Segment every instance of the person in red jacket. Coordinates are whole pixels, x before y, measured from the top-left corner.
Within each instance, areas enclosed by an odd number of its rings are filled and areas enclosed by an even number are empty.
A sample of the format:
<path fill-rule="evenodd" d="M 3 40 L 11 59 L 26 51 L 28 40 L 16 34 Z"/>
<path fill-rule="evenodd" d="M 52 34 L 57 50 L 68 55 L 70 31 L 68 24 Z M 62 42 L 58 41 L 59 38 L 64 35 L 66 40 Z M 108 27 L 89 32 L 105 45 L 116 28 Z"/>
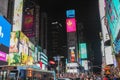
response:
<path fill-rule="evenodd" d="M 109 80 L 107 76 L 105 75 L 103 78 L 103 80 Z"/>

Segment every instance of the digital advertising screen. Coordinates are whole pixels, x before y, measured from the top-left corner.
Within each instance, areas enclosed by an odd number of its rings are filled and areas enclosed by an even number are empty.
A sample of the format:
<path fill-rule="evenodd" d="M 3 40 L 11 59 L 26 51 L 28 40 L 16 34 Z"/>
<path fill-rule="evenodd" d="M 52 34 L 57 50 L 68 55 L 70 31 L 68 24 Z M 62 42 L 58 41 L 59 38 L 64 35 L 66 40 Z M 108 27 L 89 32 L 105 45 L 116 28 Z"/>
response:
<path fill-rule="evenodd" d="M 83 66 L 85 70 L 88 70 L 88 62 L 89 61 L 85 60 L 80 61 L 82 62 L 82 66 Z"/>
<path fill-rule="evenodd" d="M 87 48 L 86 43 L 80 43 L 79 46 L 80 50 L 79 48 L 80 52 L 80 58 L 82 59 L 86 59 L 87 57 Z"/>
<path fill-rule="evenodd" d="M 23 0 L 13 0 L 15 1 L 14 4 L 14 9 L 13 22 L 13 29 L 11 30 L 16 31 L 21 31 L 22 29 L 22 19 L 23 15 L 22 17 L 23 9 Z"/>
<path fill-rule="evenodd" d="M 23 44 L 19 43 L 19 54 L 21 59 L 21 63 L 24 64 L 26 63 L 28 55 L 28 47 L 24 46 Z"/>
<path fill-rule="evenodd" d="M 19 50 L 19 45 L 18 47 L 19 39 L 19 31 L 13 31 L 12 33 L 11 31 L 10 38 L 10 43 L 9 52 L 12 53 L 20 51 Z"/>
<path fill-rule="evenodd" d="M 74 18 L 75 16 L 75 10 L 73 9 L 69 9 L 71 10 L 66 10 L 66 14 L 67 18 Z"/>
<path fill-rule="evenodd" d="M 67 32 L 76 32 L 76 19 L 74 18 L 67 18 L 66 20 L 66 24 Z"/>
<path fill-rule="evenodd" d="M 22 49 L 23 53 L 28 55 L 28 51 L 29 43 L 29 38 L 22 32 L 20 32 L 20 42 L 22 46 Z"/>
<path fill-rule="evenodd" d="M 19 65 L 21 62 L 21 55 L 17 53 L 11 53 L 7 54 L 7 59 L 8 65 Z"/>
<path fill-rule="evenodd" d="M 38 49 L 39 48 L 35 47 L 35 52 L 34 61 L 37 62 L 38 60 Z"/>
<path fill-rule="evenodd" d="M 46 56 L 47 55 L 42 52 L 38 52 L 38 61 L 41 61 L 43 64 L 48 65 L 48 57 Z"/>
<path fill-rule="evenodd" d="M 29 48 L 33 50 L 34 51 L 35 50 L 35 46 L 30 40 L 28 43 Z"/>
<path fill-rule="evenodd" d="M 106 0 L 106 16 L 107 20 L 110 30 L 110 32 L 112 36 L 112 41 L 114 42 L 117 36 L 120 29 L 120 25 L 119 27 L 120 23 L 120 12 L 119 7 L 120 9 L 120 4 L 119 0 Z"/>
<path fill-rule="evenodd" d="M 8 60 L 6 58 L 6 53 L 1 51 L 0 52 L 0 60 L 4 61 Z"/>
<path fill-rule="evenodd" d="M 7 47 L 11 46 L 10 45 L 10 38 L 11 28 L 11 24 L 2 16 L 0 16 L 0 44 L 2 44 L 6 46 Z"/>
<path fill-rule="evenodd" d="M 29 48 L 28 50 L 29 52 L 28 51 L 29 54 L 28 55 L 33 57 L 34 59 L 34 51 L 33 50 Z"/>
<path fill-rule="evenodd" d="M 29 7 L 28 9 L 26 8 L 25 7 L 24 12 L 23 17 L 24 15 L 23 20 L 23 26 L 22 30 L 27 36 L 28 37 L 34 37 L 35 35 L 35 8 L 33 7 Z"/>

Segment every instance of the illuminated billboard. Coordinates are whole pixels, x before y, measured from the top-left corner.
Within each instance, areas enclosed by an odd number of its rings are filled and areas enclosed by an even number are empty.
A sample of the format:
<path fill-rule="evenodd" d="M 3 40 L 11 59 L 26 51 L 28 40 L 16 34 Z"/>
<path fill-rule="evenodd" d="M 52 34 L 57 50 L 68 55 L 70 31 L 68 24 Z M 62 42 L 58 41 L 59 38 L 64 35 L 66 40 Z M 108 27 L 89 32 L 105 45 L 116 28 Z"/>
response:
<path fill-rule="evenodd" d="M 120 29 L 120 25 L 119 27 L 120 23 L 120 12 L 119 7 L 120 9 L 120 4 L 119 0 L 106 0 L 106 16 L 109 28 L 110 28 L 110 32 L 112 36 L 112 41 L 114 42 L 117 36 Z"/>
<path fill-rule="evenodd" d="M 22 30 L 26 35 L 28 37 L 34 37 L 35 35 L 35 7 L 28 7 L 26 8 L 25 6 L 24 10 L 23 19 L 23 25 Z M 25 3 L 25 5 L 26 5 L 26 4 Z"/>
<path fill-rule="evenodd" d="M 23 0 L 15 0 L 14 6 L 14 10 L 13 21 L 13 31 L 19 31 L 20 30 L 21 32 L 22 26 L 22 19 L 23 5 Z"/>
<path fill-rule="evenodd" d="M 12 33 L 11 31 L 10 44 L 9 51 L 10 53 L 17 52 L 18 52 L 18 47 L 19 35 L 19 31 L 13 31 Z"/>
<path fill-rule="evenodd" d="M 6 53 L 5 53 L 1 51 L 0 52 L 0 60 L 5 61 L 6 61 Z"/>
<path fill-rule="evenodd" d="M 67 32 L 76 32 L 76 19 L 74 18 L 67 18 L 66 20 L 66 24 Z"/>
<path fill-rule="evenodd" d="M 88 61 L 86 60 L 82 60 L 81 62 L 83 67 L 84 67 L 85 70 L 88 70 Z"/>
<path fill-rule="evenodd" d="M 71 18 L 75 17 L 75 10 L 73 9 L 69 10 L 67 10 L 66 13 L 67 18 Z"/>
<path fill-rule="evenodd" d="M 76 45 L 77 41 L 76 36 L 76 32 L 69 32 L 71 33 L 67 33 L 67 40 L 68 54 L 69 60 L 72 62 L 76 61 L 77 59 L 76 60 L 77 55 L 76 50 L 77 50 L 76 46 L 77 47 Z"/>
<path fill-rule="evenodd" d="M 7 47 L 11 46 L 10 45 L 10 36 L 11 28 L 11 24 L 2 16 L 0 16 L 0 44 L 2 44 L 6 46 Z"/>
<path fill-rule="evenodd" d="M 87 57 L 87 50 L 86 43 L 80 43 L 79 46 L 80 50 L 79 48 L 80 52 L 80 58 L 82 59 L 86 59 Z"/>
<path fill-rule="evenodd" d="M 106 47 L 105 48 L 105 58 L 106 56 L 105 60 L 106 58 L 105 62 L 106 60 L 106 65 L 109 65 L 114 64 L 113 59 L 112 51 L 112 47 L 110 46 Z"/>
<path fill-rule="evenodd" d="M 38 52 L 38 61 L 41 61 L 43 64 L 48 65 L 48 57 L 46 56 L 47 55 L 42 52 Z"/>
<path fill-rule="evenodd" d="M 28 60 L 28 48 L 29 44 L 28 46 L 29 38 L 27 38 L 27 37 L 23 32 L 19 31 L 15 31 L 11 32 L 11 38 L 10 43 L 9 54 L 7 56 L 8 65 L 22 65 L 20 64 L 25 65 L 27 60 Z"/>
<path fill-rule="evenodd" d="M 35 46 L 30 40 L 28 43 L 29 48 L 33 50 L 34 51 L 35 50 Z"/>
<path fill-rule="evenodd" d="M 23 52 L 24 53 L 28 55 L 28 48 L 29 38 L 22 32 L 20 32 L 20 42 L 22 45 L 23 50 L 22 48 Z"/>

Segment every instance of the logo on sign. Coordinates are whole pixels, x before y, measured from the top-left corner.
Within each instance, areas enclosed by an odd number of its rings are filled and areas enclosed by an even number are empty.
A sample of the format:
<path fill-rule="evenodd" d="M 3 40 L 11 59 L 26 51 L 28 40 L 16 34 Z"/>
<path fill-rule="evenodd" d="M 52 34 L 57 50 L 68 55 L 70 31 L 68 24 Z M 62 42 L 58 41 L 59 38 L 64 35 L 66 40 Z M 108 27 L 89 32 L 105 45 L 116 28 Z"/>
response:
<path fill-rule="evenodd" d="M 2 39 L 4 35 L 2 31 L 2 26 L 0 26 L 0 36 Z"/>

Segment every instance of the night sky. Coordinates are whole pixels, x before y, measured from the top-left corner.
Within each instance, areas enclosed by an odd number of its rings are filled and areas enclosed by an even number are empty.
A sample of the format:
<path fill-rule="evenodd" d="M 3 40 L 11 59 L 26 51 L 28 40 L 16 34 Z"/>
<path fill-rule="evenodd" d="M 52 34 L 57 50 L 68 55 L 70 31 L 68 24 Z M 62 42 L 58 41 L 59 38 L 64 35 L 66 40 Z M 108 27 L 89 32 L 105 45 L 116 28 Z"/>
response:
<path fill-rule="evenodd" d="M 71 9 L 75 9 L 76 13 L 76 19 L 77 21 L 82 23 L 84 27 L 84 33 L 86 38 L 86 42 L 89 43 L 91 43 L 91 47 L 92 51 L 87 53 L 94 55 L 92 56 L 93 60 L 92 60 L 94 65 L 101 65 L 101 53 L 100 44 L 101 46 L 100 40 L 101 42 L 99 34 L 100 30 L 101 32 L 101 27 L 99 17 L 98 0 L 42 0 L 42 2 L 40 2 L 40 6 L 41 12 L 46 12 L 48 16 L 48 23 L 50 23 L 56 21 L 61 22 L 64 27 L 65 30 L 65 24 L 66 14 L 66 10 Z"/>

